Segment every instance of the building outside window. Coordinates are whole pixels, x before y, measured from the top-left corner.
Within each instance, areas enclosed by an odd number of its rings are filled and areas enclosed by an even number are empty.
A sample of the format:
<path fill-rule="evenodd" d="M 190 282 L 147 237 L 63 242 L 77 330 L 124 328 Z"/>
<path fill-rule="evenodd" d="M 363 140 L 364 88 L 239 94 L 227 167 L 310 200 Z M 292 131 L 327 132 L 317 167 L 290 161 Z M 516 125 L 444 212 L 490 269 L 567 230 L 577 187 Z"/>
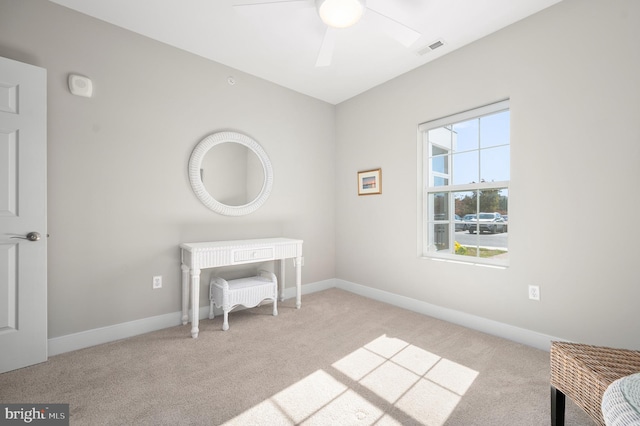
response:
<path fill-rule="evenodd" d="M 421 256 L 487 264 L 508 265 L 508 258 L 510 154 L 510 118 L 509 101 L 507 100 L 420 124 L 420 149 L 422 161 L 421 238 Z"/>

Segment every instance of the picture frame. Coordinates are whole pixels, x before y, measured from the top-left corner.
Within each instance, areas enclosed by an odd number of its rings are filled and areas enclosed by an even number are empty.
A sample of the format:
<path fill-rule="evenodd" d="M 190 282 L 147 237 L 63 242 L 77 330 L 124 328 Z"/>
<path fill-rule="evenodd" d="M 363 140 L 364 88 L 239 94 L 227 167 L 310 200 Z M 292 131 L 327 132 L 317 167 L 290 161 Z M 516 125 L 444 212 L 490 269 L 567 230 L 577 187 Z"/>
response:
<path fill-rule="evenodd" d="M 382 181 L 381 168 L 371 170 L 361 171 L 357 172 L 358 184 L 358 195 L 374 195 L 382 193 Z"/>

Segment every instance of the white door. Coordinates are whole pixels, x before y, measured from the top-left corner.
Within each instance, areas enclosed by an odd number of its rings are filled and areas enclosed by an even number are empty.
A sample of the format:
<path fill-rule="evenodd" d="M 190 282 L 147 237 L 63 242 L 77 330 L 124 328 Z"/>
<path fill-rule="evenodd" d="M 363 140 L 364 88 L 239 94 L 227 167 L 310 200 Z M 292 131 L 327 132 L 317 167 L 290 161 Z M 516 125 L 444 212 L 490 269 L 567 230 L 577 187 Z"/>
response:
<path fill-rule="evenodd" d="M 0 57 L 0 373 L 45 361 L 47 357 L 47 283 L 46 160 L 47 115 L 46 104 L 46 70 L 41 68 Z"/>

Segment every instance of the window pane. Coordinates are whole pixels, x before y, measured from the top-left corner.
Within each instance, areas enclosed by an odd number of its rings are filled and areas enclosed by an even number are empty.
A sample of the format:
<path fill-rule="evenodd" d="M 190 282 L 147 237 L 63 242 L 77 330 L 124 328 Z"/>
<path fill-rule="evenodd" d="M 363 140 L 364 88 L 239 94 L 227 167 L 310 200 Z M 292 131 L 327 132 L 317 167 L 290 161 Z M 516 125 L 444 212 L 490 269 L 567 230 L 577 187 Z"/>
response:
<path fill-rule="evenodd" d="M 432 155 L 433 157 L 443 155 L 445 155 L 449 153 L 450 149 L 446 149 L 434 145 L 432 148 Z"/>
<path fill-rule="evenodd" d="M 437 155 L 435 151 L 436 147 L 440 147 L 447 151 L 452 149 L 454 134 L 449 128 L 443 127 L 438 128 L 434 129 L 428 131 L 428 140 L 430 144 L 432 144 L 434 150 L 433 155 Z"/>
<path fill-rule="evenodd" d="M 440 156 L 432 158 L 431 163 L 431 168 L 432 172 L 436 173 L 449 174 L 449 165 L 448 167 L 449 160 L 447 155 L 443 155 L 445 156 Z"/>
<path fill-rule="evenodd" d="M 477 198 L 474 191 L 459 191 L 453 193 L 455 210 L 455 215 L 461 219 L 455 221 L 455 230 L 464 232 L 468 230 L 468 227 L 472 225 L 476 212 Z M 457 235 L 455 240 L 458 240 Z"/>
<path fill-rule="evenodd" d="M 479 147 L 479 143 L 478 139 L 479 135 L 479 120 L 477 119 L 470 120 L 454 124 L 453 129 L 456 135 L 454 151 L 458 152 L 470 150 L 477 150 Z"/>
<path fill-rule="evenodd" d="M 469 215 L 473 215 L 477 213 L 477 197 L 475 191 L 461 191 L 455 192 L 453 194 L 455 202 L 455 213 L 461 217 L 464 222 L 465 216 Z"/>
<path fill-rule="evenodd" d="M 453 155 L 453 185 L 474 183 L 478 183 L 480 179 L 478 155 L 479 151 L 472 151 Z"/>
<path fill-rule="evenodd" d="M 450 251 L 450 227 L 449 223 L 450 201 L 450 193 L 446 192 L 429 194 L 429 204 L 432 210 L 428 218 L 429 238 L 429 251 Z"/>
<path fill-rule="evenodd" d="M 434 239 L 435 239 L 434 243 L 436 247 L 437 251 L 448 250 L 449 248 L 449 226 L 445 224 L 434 224 Z"/>
<path fill-rule="evenodd" d="M 432 208 L 432 212 L 429 216 L 429 221 L 448 221 L 449 217 L 449 193 L 433 193 L 429 195 L 429 204 Z"/>
<path fill-rule="evenodd" d="M 497 211 L 502 215 L 505 222 L 508 222 L 508 189 L 504 188 L 499 191 L 499 202 L 498 209 Z"/>
<path fill-rule="evenodd" d="M 500 202 L 499 211 L 501 214 L 504 221 L 504 232 L 507 233 L 505 238 L 503 238 L 503 243 L 500 247 L 504 249 L 505 253 L 498 255 L 503 259 L 508 259 L 508 239 L 509 225 L 508 202 L 508 189 L 505 188 L 500 191 Z"/>
<path fill-rule="evenodd" d="M 480 118 L 480 144 L 481 148 L 491 147 L 492 146 L 510 144 L 510 112 L 508 111 L 501 112 Z"/>
<path fill-rule="evenodd" d="M 470 249 L 470 247 L 456 240 L 454 244 L 454 254 L 460 256 L 468 256 L 467 252 L 468 253 Z"/>
<path fill-rule="evenodd" d="M 508 181 L 510 178 L 510 162 L 509 158 L 510 154 L 510 146 L 502 146 L 483 150 L 480 151 L 481 161 L 481 181 L 487 182 Z"/>
<path fill-rule="evenodd" d="M 434 186 L 444 186 L 448 185 L 449 181 L 448 179 L 442 177 L 434 176 L 433 185 Z"/>
<path fill-rule="evenodd" d="M 498 212 L 500 205 L 500 192 L 503 190 L 497 189 L 487 189 L 479 191 L 479 207 L 480 213 L 489 213 Z"/>

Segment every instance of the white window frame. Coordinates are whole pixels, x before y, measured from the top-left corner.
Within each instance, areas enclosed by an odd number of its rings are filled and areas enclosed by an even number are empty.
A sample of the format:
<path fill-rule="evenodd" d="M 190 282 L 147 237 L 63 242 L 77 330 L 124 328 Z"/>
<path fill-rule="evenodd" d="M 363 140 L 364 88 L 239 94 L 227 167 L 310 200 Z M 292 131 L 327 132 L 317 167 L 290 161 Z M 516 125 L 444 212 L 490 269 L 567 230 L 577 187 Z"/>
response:
<path fill-rule="evenodd" d="M 510 103 L 508 99 L 423 123 L 418 126 L 418 234 L 418 257 L 440 260 L 448 260 L 463 263 L 490 265 L 504 267 L 508 266 L 508 259 L 496 259 L 465 256 L 442 251 L 431 251 L 429 241 L 434 240 L 435 236 L 429 234 L 429 218 L 433 216 L 428 213 L 434 207 L 428 202 L 429 194 L 436 193 L 449 193 L 449 217 L 441 222 L 449 225 L 449 236 L 455 236 L 455 220 L 449 220 L 455 216 L 455 202 L 453 194 L 457 192 L 465 192 L 495 189 L 507 189 L 510 196 L 509 181 L 485 182 L 440 186 L 435 186 L 432 181 L 433 175 L 430 170 L 431 146 L 426 135 L 427 131 L 501 112 L 510 110 Z M 447 173 L 436 173 L 440 177 L 451 179 L 452 167 L 452 155 L 448 155 L 448 164 Z M 434 223 L 440 222 L 434 219 Z"/>

